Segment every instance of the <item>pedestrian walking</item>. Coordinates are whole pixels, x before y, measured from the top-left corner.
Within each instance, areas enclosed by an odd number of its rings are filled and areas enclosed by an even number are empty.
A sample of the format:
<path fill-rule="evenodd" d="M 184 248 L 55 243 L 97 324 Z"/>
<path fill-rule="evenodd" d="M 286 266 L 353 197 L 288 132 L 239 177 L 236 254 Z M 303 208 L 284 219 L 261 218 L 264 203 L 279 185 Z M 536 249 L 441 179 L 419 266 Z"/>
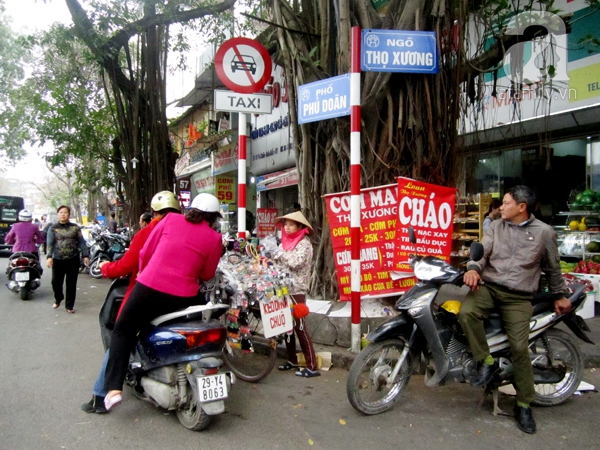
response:
<path fill-rule="evenodd" d="M 81 262 L 81 255 L 83 255 L 85 264 L 89 265 L 88 249 L 79 226 L 69 221 L 71 212 L 68 206 L 62 205 L 57 209 L 58 222 L 51 225 L 48 231 L 46 242 L 47 248 L 47 267 L 52 269 L 52 285 L 55 301 L 52 308 L 57 309 L 65 298 L 66 300 L 66 311 L 71 314 L 75 313 L 76 286 Z M 62 287 L 66 280 L 66 298 Z"/>

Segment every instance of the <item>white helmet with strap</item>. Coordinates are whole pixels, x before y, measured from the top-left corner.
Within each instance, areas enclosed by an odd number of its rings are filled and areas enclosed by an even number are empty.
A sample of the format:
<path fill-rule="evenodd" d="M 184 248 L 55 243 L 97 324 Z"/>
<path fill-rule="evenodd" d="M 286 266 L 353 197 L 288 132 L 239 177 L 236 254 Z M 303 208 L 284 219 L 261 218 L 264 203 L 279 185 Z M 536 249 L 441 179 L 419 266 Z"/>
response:
<path fill-rule="evenodd" d="M 28 209 L 24 209 L 20 211 L 19 210 L 18 217 L 19 221 L 24 221 L 22 222 L 28 221 L 32 221 L 32 214 Z"/>
<path fill-rule="evenodd" d="M 211 212 L 216 213 L 221 217 L 220 210 L 220 205 L 218 199 L 214 195 L 206 193 L 199 193 L 193 200 L 190 207 L 204 212 Z"/>

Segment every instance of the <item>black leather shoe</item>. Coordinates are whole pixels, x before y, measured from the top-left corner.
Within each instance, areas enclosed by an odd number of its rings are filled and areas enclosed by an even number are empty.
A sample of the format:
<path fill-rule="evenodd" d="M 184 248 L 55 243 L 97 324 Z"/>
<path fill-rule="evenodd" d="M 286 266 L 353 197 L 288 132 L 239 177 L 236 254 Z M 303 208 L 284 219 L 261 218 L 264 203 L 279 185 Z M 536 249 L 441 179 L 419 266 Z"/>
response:
<path fill-rule="evenodd" d="M 514 411 L 516 423 L 519 429 L 524 432 L 530 434 L 534 434 L 536 431 L 536 423 L 533 417 L 531 408 L 527 407 L 521 407 L 515 404 Z"/>
<path fill-rule="evenodd" d="M 492 365 L 481 364 L 481 366 L 476 377 L 473 379 L 472 383 L 474 386 L 478 386 L 482 387 L 487 385 L 490 381 L 495 373 L 498 371 L 499 367 L 498 363 L 495 360 Z"/>
<path fill-rule="evenodd" d="M 104 402 L 104 397 L 100 396 L 93 395 L 92 399 L 89 402 L 82 405 L 81 408 L 84 412 L 89 413 L 98 413 L 100 414 L 109 412 L 105 407 Z"/>

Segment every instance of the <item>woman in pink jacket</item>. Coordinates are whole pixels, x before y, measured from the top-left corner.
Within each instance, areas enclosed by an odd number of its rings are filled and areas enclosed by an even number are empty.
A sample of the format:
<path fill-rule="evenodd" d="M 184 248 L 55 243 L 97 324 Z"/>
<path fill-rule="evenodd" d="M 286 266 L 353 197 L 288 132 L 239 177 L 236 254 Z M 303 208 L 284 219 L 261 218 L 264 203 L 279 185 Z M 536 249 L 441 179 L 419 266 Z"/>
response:
<path fill-rule="evenodd" d="M 5 243 L 10 244 L 14 244 L 12 250 L 14 252 L 28 252 L 34 254 L 39 259 L 39 254 L 37 244 L 41 244 L 45 241 L 44 236 L 37 226 L 32 223 L 32 215 L 30 211 L 25 208 L 18 213 L 18 218 L 20 222 L 16 223 L 5 237 Z"/>
<path fill-rule="evenodd" d="M 129 356 L 135 345 L 137 335 L 143 326 L 158 316 L 182 309 L 198 302 L 199 281 L 207 281 L 214 277 L 222 250 L 222 239 L 220 234 L 212 228 L 220 214 L 218 199 L 212 195 L 204 193 L 196 196 L 185 216 L 169 214 L 154 228 L 140 253 L 139 269 L 140 273 L 127 302 L 121 311 L 114 328 L 110 345 L 106 374 L 105 388 L 108 392 L 105 398 L 105 408 L 109 410 L 120 403 L 122 387 L 126 375 Z"/>

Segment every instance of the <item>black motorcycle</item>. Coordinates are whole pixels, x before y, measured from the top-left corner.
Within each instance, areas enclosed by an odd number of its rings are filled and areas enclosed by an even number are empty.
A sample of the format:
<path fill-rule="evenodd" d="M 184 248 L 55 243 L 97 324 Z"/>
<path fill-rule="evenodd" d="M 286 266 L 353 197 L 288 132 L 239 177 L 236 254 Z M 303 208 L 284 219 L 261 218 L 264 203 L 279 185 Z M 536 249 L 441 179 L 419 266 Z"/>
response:
<path fill-rule="evenodd" d="M 370 343 L 357 356 L 350 369 L 347 381 L 347 397 L 355 409 L 366 415 L 376 414 L 390 410 L 408 384 L 411 375 L 423 358 L 426 364 L 424 381 L 429 388 L 451 381 L 472 382 L 477 373 L 477 368 L 457 318 L 458 307 L 441 299 L 440 288 L 444 285 L 451 284 L 459 286 L 463 285 L 463 273 L 446 262 L 432 256 L 412 256 L 410 263 L 419 282 L 398 300 L 395 307 L 399 314 L 380 325 L 366 337 Z M 534 404 L 550 406 L 563 403 L 576 391 L 582 379 L 585 362 L 576 340 L 568 333 L 554 327 L 562 322 L 581 340 L 591 343 L 584 331 L 590 331 L 583 319 L 574 313 L 585 301 L 584 285 L 573 284 L 570 299 L 572 306 L 571 312 L 560 316 L 554 312 L 554 301 L 549 294 L 539 294 L 533 303 L 533 315 L 530 325 L 529 347 L 536 391 Z M 491 354 L 499 363 L 500 368 L 486 388 L 494 397 L 494 413 L 498 413 L 496 388 L 513 383 L 513 368 L 508 340 L 499 313 L 493 313 L 484 324 Z M 471 246 L 471 257 L 476 261 L 483 256 L 483 245 L 474 242 Z M 410 242 L 415 243 L 414 233 L 410 233 Z"/>
<path fill-rule="evenodd" d="M 30 292 L 38 288 L 41 283 L 41 278 L 43 271 L 40 263 L 38 259 L 34 254 L 27 252 L 15 252 L 10 256 L 6 273 L 8 280 L 7 286 L 11 291 L 19 294 L 21 300 L 28 300 Z"/>
<path fill-rule="evenodd" d="M 106 233 L 98 233 L 92 232 L 91 237 L 89 274 L 94 278 L 101 278 L 102 276 L 100 265 L 103 262 L 111 262 L 121 259 L 128 248 L 130 242 L 120 234 Z"/>

